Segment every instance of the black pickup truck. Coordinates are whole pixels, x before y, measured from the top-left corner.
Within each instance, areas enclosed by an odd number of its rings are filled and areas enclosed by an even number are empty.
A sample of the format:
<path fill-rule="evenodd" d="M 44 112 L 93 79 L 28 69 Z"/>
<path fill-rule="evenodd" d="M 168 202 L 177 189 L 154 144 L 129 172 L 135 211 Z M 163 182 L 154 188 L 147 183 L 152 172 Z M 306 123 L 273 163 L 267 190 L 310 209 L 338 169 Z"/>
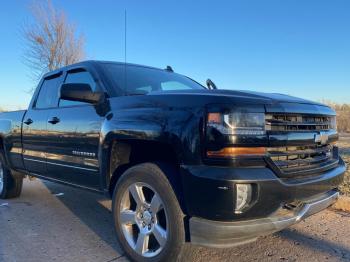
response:
<path fill-rule="evenodd" d="M 335 111 L 324 105 L 285 95 L 240 91 L 218 90 L 212 82 L 205 87 L 187 77 L 176 73 L 169 67 L 163 70 L 139 65 L 97 61 L 86 61 L 46 74 L 40 82 L 27 111 L 0 113 L 0 198 L 18 197 L 21 193 L 23 177 L 27 175 L 82 188 L 105 194 L 112 198 L 113 213 L 116 236 L 129 258 L 136 261 L 170 261 L 178 259 L 184 251 L 187 242 L 212 247 L 228 247 L 251 242 L 261 236 L 281 230 L 331 205 L 338 197 L 337 187 L 343 178 L 346 166 L 339 156 L 336 144 L 337 138 Z"/>

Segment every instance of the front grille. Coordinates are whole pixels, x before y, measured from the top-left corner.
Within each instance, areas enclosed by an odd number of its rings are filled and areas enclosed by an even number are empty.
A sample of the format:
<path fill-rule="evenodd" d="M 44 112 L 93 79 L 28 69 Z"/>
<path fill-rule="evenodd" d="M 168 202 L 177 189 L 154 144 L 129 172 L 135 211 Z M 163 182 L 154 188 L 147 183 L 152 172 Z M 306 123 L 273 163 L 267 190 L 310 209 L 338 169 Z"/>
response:
<path fill-rule="evenodd" d="M 303 133 L 314 133 L 314 144 L 310 146 L 310 135 L 306 136 L 305 145 L 302 145 L 302 140 L 295 142 L 296 146 L 290 146 L 274 148 L 269 148 L 269 153 L 271 165 L 281 177 L 304 177 L 310 175 L 316 175 L 322 172 L 333 168 L 337 166 L 339 160 L 337 148 L 333 146 L 330 142 L 324 141 L 316 141 L 316 137 L 322 133 L 331 134 L 335 131 L 336 124 L 336 120 L 335 116 L 329 115 L 301 114 L 291 113 L 271 113 L 266 115 L 265 129 L 272 135 L 277 134 L 284 134 L 290 137 L 289 134 L 305 132 Z M 288 144 L 293 145 L 293 141 L 289 141 Z M 295 136 L 296 139 L 301 136 Z"/>
<path fill-rule="evenodd" d="M 273 163 L 278 169 L 282 176 L 288 177 L 290 176 L 295 177 L 299 175 L 306 176 L 304 175 L 310 174 L 317 172 L 328 170 L 334 167 L 338 164 L 338 155 L 337 148 L 332 145 L 327 145 L 323 146 L 317 145 L 311 146 L 282 147 L 274 148 L 269 148 L 269 154 L 270 158 Z"/>
<path fill-rule="evenodd" d="M 283 114 L 277 113 L 279 114 L 267 114 L 265 123 L 267 131 L 320 131 L 334 129 L 335 127 L 335 116 L 323 115 L 318 115 L 296 114 Z"/>

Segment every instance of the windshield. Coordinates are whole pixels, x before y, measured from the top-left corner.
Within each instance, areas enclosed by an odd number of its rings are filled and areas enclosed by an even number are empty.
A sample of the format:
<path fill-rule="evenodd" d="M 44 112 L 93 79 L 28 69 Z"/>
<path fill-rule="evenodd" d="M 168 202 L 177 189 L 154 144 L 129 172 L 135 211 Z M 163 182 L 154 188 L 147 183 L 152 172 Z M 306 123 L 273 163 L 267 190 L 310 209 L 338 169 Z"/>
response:
<path fill-rule="evenodd" d="M 102 65 L 108 77 L 112 82 L 112 87 L 115 93 L 121 95 L 131 95 L 146 94 L 155 91 L 174 91 L 178 90 L 201 89 L 205 89 L 203 86 L 184 76 L 164 70 L 149 68 L 140 66 L 106 63 Z"/>

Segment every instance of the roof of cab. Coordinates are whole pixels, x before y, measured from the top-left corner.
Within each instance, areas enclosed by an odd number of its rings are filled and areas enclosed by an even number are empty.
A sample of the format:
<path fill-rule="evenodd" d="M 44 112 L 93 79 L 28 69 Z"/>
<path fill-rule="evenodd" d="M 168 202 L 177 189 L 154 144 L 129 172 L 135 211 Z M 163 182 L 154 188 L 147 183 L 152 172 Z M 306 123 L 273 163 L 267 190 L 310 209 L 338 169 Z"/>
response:
<path fill-rule="evenodd" d="M 88 60 L 85 61 L 83 61 L 66 66 L 63 67 L 49 72 L 45 74 L 44 74 L 43 78 L 45 78 L 49 77 L 53 75 L 56 75 L 62 72 L 71 70 L 72 69 L 80 66 L 89 67 L 95 67 L 102 64 L 115 64 L 133 66 L 142 67 L 151 69 L 162 70 L 162 71 L 166 69 L 162 69 L 154 67 L 143 65 L 136 64 L 130 63 L 119 62 L 111 61 Z"/>

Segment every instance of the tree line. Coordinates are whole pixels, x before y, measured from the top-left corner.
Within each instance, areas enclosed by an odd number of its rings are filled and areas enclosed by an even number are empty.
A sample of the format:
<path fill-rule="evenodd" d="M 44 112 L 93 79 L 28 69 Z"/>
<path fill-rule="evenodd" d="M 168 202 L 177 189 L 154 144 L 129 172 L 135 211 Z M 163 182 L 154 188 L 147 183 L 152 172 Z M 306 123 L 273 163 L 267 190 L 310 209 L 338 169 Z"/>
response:
<path fill-rule="evenodd" d="M 350 104 L 341 104 L 329 101 L 321 101 L 326 104 L 335 110 L 337 114 L 337 126 L 338 132 L 345 133 L 350 133 Z"/>

